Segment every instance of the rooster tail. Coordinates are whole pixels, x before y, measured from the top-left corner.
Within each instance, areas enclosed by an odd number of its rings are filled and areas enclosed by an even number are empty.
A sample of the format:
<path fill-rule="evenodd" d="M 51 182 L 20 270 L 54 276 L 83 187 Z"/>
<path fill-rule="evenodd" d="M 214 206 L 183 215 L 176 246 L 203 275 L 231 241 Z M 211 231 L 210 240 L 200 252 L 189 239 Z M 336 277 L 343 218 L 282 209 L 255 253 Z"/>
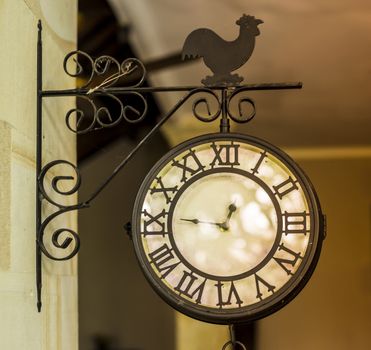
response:
<path fill-rule="evenodd" d="M 184 43 L 182 51 L 182 59 L 193 59 L 201 57 L 203 57 L 203 47 L 204 33 L 205 29 L 197 29 L 193 31 L 187 36 L 187 37 Z"/>

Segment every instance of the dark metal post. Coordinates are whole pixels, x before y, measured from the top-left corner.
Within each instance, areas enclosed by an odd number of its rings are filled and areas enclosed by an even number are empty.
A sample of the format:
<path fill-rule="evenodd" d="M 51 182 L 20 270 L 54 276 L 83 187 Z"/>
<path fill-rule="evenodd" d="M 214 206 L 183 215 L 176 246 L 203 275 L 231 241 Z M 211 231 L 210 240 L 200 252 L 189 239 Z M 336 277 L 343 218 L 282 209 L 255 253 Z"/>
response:
<path fill-rule="evenodd" d="M 222 116 L 220 122 L 220 132 L 225 133 L 231 132 L 230 131 L 230 123 L 227 112 L 228 92 L 226 88 L 222 90 L 222 100 L 221 98 L 222 104 Z"/>
<path fill-rule="evenodd" d="M 244 345 L 250 342 L 246 341 L 246 337 L 244 335 L 241 340 L 240 338 L 237 334 L 236 327 L 239 325 L 231 324 L 230 323 L 229 328 L 230 340 L 229 340 L 223 345 L 222 350 L 226 350 L 230 348 L 232 350 L 253 350 L 254 348 L 252 344 L 248 349 L 246 345 Z"/>
<path fill-rule="evenodd" d="M 232 345 L 232 349 L 235 350 L 236 346 L 235 348 L 235 341 L 236 341 L 234 325 L 232 324 L 229 325 L 230 340 Z"/>
<path fill-rule="evenodd" d="M 254 321 L 253 323 L 243 324 L 234 324 L 235 341 L 241 342 L 245 346 L 247 350 L 252 350 L 256 349 L 256 324 Z"/>
<path fill-rule="evenodd" d="M 42 198 L 39 189 L 38 181 L 42 167 L 42 37 L 41 39 L 42 25 L 39 19 L 38 24 L 37 58 L 37 116 L 36 114 L 37 123 L 36 130 L 37 134 L 36 139 L 36 276 L 37 298 L 37 308 L 40 313 L 42 305 L 41 299 L 42 281 L 42 255 L 39 244 L 41 221 Z"/>

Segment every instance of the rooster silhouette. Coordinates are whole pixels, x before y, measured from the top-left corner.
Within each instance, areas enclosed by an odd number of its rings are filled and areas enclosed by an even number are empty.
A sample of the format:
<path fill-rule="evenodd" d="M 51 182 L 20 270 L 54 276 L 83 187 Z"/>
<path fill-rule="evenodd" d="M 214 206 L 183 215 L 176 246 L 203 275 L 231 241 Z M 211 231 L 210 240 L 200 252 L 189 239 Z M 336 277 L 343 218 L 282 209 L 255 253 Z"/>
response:
<path fill-rule="evenodd" d="M 238 38 L 233 41 L 226 41 L 210 29 L 204 28 L 197 29 L 189 34 L 184 43 L 182 54 L 182 59 L 202 57 L 206 66 L 215 74 L 212 76 L 208 76 L 200 82 L 207 86 L 220 85 L 229 85 L 238 84 L 244 79 L 237 74 L 230 73 L 242 66 L 251 57 L 255 44 L 255 37 L 260 34 L 258 27 L 263 21 L 252 16 L 243 14 L 244 15 L 235 23 L 240 26 L 240 32 Z"/>

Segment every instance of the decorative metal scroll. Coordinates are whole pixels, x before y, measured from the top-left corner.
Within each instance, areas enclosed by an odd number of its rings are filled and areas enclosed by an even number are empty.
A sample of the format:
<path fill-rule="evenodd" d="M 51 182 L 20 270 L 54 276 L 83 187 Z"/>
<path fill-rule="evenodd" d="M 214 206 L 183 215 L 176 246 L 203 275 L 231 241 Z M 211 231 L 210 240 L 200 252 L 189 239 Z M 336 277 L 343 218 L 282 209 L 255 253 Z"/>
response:
<path fill-rule="evenodd" d="M 68 228 L 59 228 L 54 231 L 51 236 L 51 242 L 53 247 L 63 251 L 67 251 L 67 253 L 62 256 L 58 256 L 48 249 L 44 241 L 46 229 L 52 221 L 61 215 L 67 212 L 88 207 L 88 205 L 84 203 L 80 203 L 72 205 L 65 205 L 53 199 L 46 188 L 47 176 L 51 169 L 59 165 L 63 165 L 72 168 L 76 176 L 64 175 L 53 176 L 49 182 L 51 191 L 55 194 L 62 196 L 68 196 L 76 194 L 81 184 L 81 177 L 78 168 L 68 161 L 62 160 L 56 160 L 49 163 L 43 167 L 41 172 L 38 177 L 39 191 L 43 199 L 50 204 L 54 205 L 58 210 L 46 217 L 44 221 L 40 224 L 38 239 L 38 244 L 41 251 L 49 258 L 53 260 L 67 260 L 76 255 L 79 250 L 80 244 L 80 239 L 77 233 Z M 74 181 L 71 189 L 65 190 L 59 184 L 67 181 Z M 73 249 L 69 251 L 67 250 L 71 245 L 73 243 Z M 61 236 L 65 236 L 63 240 Z"/>
<path fill-rule="evenodd" d="M 73 51 L 66 56 L 63 62 L 63 69 L 69 76 L 82 78 L 84 82 L 80 88 L 65 90 L 42 90 L 42 55 L 41 24 L 39 20 L 38 29 L 37 56 L 37 140 L 36 173 L 37 177 L 36 190 L 36 275 L 37 283 L 37 308 L 41 311 L 42 269 L 42 254 L 53 260 L 61 261 L 71 259 L 78 253 L 80 246 L 80 237 L 73 229 L 66 227 L 58 227 L 58 221 L 64 214 L 89 207 L 94 199 L 100 194 L 135 155 L 140 148 L 188 101 L 193 99 L 192 108 L 193 116 L 202 122 L 211 122 L 220 119 L 220 132 L 229 132 L 229 122 L 246 123 L 252 120 L 256 113 L 254 101 L 246 96 L 246 92 L 256 90 L 301 89 L 301 83 L 276 83 L 239 85 L 240 79 L 229 80 L 230 71 L 222 78 L 216 74 L 218 70 L 212 70 L 216 75 L 203 83 L 208 86 L 142 87 L 146 72 L 142 62 L 135 58 L 129 58 L 120 63 L 112 57 L 105 55 L 94 59 L 83 51 Z M 75 108 L 68 111 L 65 117 L 66 127 L 73 133 L 82 134 L 103 128 L 115 127 L 124 120 L 129 123 L 138 123 L 144 119 L 149 108 L 144 94 L 152 92 L 184 92 L 183 96 L 156 124 L 137 145 L 115 168 L 112 172 L 96 189 L 88 198 L 77 203 L 64 202 L 59 199 L 74 197 L 82 182 L 78 167 L 66 160 L 55 160 L 43 165 L 42 106 L 42 99 L 65 96 L 74 96 L 83 100 L 90 106 L 91 112 L 88 116 L 81 109 Z M 97 96 L 101 99 L 111 99 L 118 107 L 115 114 L 105 105 L 96 101 Z M 127 96 L 138 98 L 140 109 L 127 103 Z M 51 215 L 43 215 L 43 211 L 45 207 L 53 208 Z M 244 15 L 237 24 L 241 26 L 242 22 L 254 19 Z M 69 173 L 59 174 L 57 169 L 63 166 L 63 172 L 70 168 Z M 223 349 L 236 344 L 228 342 Z"/>
<path fill-rule="evenodd" d="M 142 105 L 141 110 L 126 104 L 116 96 L 104 91 L 108 88 L 120 82 L 124 82 L 126 87 L 133 88 L 141 86 L 145 80 L 146 70 L 142 62 L 135 58 L 129 58 L 120 63 L 114 58 L 108 55 L 104 55 L 94 59 L 84 51 L 73 51 L 66 55 L 63 64 L 63 68 L 66 74 L 72 77 L 82 77 L 85 81 L 80 89 L 89 88 L 86 93 L 76 97 L 83 99 L 90 105 L 91 112 L 87 117 L 82 109 L 75 108 L 68 111 L 65 118 L 68 129 L 78 134 L 84 134 L 94 130 L 116 126 L 124 119 L 129 123 L 138 123 L 145 117 L 148 107 L 146 99 L 139 92 L 127 91 L 122 95 L 137 97 Z M 115 115 L 105 106 L 97 107 L 94 98 L 97 89 L 103 95 L 113 101 L 118 107 L 119 112 Z M 92 86 L 92 83 L 97 81 L 97 78 L 101 81 Z M 75 117 L 74 124 L 72 121 L 74 115 Z"/>

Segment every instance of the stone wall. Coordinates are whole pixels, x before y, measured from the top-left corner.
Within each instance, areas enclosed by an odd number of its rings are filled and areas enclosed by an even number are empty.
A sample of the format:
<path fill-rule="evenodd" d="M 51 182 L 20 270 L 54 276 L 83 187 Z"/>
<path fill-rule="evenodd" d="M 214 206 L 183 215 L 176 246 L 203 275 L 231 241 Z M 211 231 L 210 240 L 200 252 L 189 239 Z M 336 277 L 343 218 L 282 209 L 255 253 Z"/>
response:
<path fill-rule="evenodd" d="M 1 159 L 0 174 L 0 348 L 8 350 L 28 350 L 77 349 L 77 261 L 54 262 L 43 256 L 43 308 L 41 313 L 37 313 L 36 302 L 35 261 L 35 172 L 36 128 L 36 59 L 37 23 L 40 18 L 43 24 L 43 51 L 44 55 L 43 72 L 44 76 L 43 89 L 74 88 L 75 81 L 63 73 L 62 64 L 65 54 L 76 47 L 77 13 L 77 0 L 48 1 L 44 0 L 1 0 L 0 5 L 0 39 L 1 43 L 0 58 L 0 155 Z M 73 99 L 65 98 L 44 101 L 44 164 L 51 160 L 61 158 L 75 162 L 75 136 L 65 130 L 64 115 L 73 104 Z M 75 230 L 77 222 L 76 214 L 63 216 L 62 224 Z"/>

